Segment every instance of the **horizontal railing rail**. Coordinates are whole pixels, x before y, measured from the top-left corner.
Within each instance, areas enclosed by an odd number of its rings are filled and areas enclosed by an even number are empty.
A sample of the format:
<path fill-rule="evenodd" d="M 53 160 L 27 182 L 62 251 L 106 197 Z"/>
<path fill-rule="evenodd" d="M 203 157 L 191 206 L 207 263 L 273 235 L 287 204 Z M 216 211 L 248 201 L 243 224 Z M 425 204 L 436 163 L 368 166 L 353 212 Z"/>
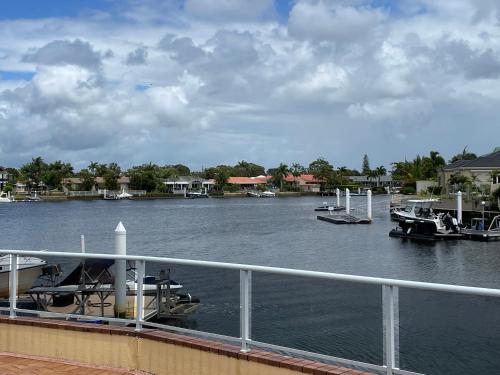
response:
<path fill-rule="evenodd" d="M 417 373 L 399 368 L 399 288 L 403 288 L 470 295 L 494 297 L 500 297 L 500 290 L 496 289 L 432 283 L 394 279 L 363 276 L 253 265 L 161 257 L 133 255 L 103 254 L 72 252 L 60 252 L 6 249 L 0 251 L 0 255 L 11 255 L 12 259 L 11 264 L 17 263 L 18 256 L 30 256 L 46 258 L 106 259 L 136 261 L 138 287 L 137 292 L 138 301 L 142 299 L 142 279 L 145 274 L 145 263 L 167 263 L 173 265 L 204 267 L 240 271 L 240 334 L 239 338 L 198 331 L 156 323 L 144 321 L 142 314 L 142 303 L 136 303 L 136 329 L 141 331 L 143 326 L 148 326 L 240 343 L 242 351 L 247 351 L 253 346 L 289 352 L 295 354 L 378 372 L 407 375 Z M 367 363 L 265 343 L 257 341 L 251 339 L 252 283 L 252 272 L 339 281 L 382 286 L 382 296 L 384 365 Z M 17 271 L 16 267 L 11 267 L 9 276 L 10 298 L 10 308 L 0 308 L 0 310 L 9 311 L 11 318 L 16 319 L 16 312 L 36 314 L 41 317 L 48 316 L 54 316 L 64 318 L 74 318 L 82 315 L 72 314 L 64 314 L 22 309 L 16 308 L 17 288 L 10 287 L 17 284 Z M 98 317 L 104 321 L 128 323 L 135 320 L 107 317 Z"/>

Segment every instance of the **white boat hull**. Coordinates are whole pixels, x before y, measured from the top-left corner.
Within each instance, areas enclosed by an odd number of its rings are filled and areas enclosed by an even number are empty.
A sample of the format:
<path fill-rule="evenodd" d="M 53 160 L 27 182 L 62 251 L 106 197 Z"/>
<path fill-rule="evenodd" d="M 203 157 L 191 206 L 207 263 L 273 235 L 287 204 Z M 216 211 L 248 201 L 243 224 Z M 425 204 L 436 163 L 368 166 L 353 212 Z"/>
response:
<path fill-rule="evenodd" d="M 41 264 L 31 267 L 18 269 L 18 287 L 17 291 L 18 295 L 24 293 L 32 287 L 34 283 L 40 275 L 42 268 L 45 264 Z M 0 298 L 5 298 L 9 297 L 9 281 L 10 271 L 0 271 Z"/>

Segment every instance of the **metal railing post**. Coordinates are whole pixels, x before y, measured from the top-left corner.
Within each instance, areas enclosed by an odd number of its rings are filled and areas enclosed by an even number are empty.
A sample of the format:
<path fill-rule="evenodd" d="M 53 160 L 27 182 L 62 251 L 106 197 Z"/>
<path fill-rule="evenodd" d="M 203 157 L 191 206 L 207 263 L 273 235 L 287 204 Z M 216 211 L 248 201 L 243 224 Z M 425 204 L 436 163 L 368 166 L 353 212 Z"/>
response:
<path fill-rule="evenodd" d="M 143 327 L 142 327 L 144 316 L 144 306 L 143 289 L 145 273 L 145 261 L 140 260 L 135 262 L 136 268 L 136 279 L 137 277 L 136 283 L 137 287 L 136 294 L 136 309 L 135 313 L 136 321 L 136 326 L 135 331 L 142 331 Z M 159 303 L 159 301 L 156 302 Z"/>
<path fill-rule="evenodd" d="M 386 367 L 386 375 L 394 375 L 394 370 L 399 368 L 399 298 L 398 287 L 389 285 L 382 285 L 383 316 L 384 348 L 384 364 Z"/>
<path fill-rule="evenodd" d="M 9 294 L 9 307 L 10 305 L 9 318 L 14 320 L 16 317 L 17 290 L 18 282 L 18 272 L 17 268 L 18 260 L 18 256 L 13 254 L 10 257 Z"/>
<path fill-rule="evenodd" d="M 240 270 L 240 333 L 242 341 L 241 344 L 241 352 L 247 352 L 250 350 L 249 343 L 251 336 L 251 271 L 245 270 Z"/>

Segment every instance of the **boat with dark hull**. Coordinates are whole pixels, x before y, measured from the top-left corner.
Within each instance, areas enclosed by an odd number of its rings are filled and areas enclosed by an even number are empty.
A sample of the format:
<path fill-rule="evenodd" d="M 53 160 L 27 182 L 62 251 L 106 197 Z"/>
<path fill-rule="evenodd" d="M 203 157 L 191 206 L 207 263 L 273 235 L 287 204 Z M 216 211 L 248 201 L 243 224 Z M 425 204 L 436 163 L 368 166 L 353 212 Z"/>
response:
<path fill-rule="evenodd" d="M 459 239 L 464 237 L 460 227 L 456 219 L 452 217 L 449 213 L 443 214 L 444 213 L 435 214 L 432 209 L 432 204 L 438 201 L 435 199 L 424 199 L 420 200 L 409 200 L 407 205 L 404 209 L 394 210 L 391 214 L 391 218 L 398 220 L 398 227 L 390 231 L 389 236 L 403 238 L 426 241 L 434 241 L 448 239 Z"/>

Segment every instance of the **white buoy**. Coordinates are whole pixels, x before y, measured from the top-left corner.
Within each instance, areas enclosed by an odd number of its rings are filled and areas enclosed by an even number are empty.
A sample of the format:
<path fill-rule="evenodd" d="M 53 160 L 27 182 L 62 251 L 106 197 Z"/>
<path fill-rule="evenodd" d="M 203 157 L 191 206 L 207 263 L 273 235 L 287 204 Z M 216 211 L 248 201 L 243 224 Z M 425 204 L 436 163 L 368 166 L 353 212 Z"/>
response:
<path fill-rule="evenodd" d="M 346 203 L 345 208 L 346 206 L 346 211 L 347 215 L 350 215 L 350 192 L 348 188 L 346 188 L 345 193 L 346 199 Z"/>
<path fill-rule="evenodd" d="M 372 192 L 373 191 L 369 190 L 367 192 L 367 217 L 371 222 L 372 218 Z"/>
<path fill-rule="evenodd" d="M 115 260 L 115 278 L 114 282 L 115 296 L 115 302 L 114 311 L 115 317 L 124 318 L 126 317 L 126 260 Z M 115 255 L 126 255 L 126 231 L 122 223 L 120 221 L 115 230 Z"/>
<path fill-rule="evenodd" d="M 457 221 L 460 225 L 462 222 L 462 192 L 460 191 L 458 191 L 457 195 L 456 193 L 457 215 Z"/>
<path fill-rule="evenodd" d="M 337 208 L 338 207 L 340 206 L 340 189 L 338 188 L 336 190 Z"/>

